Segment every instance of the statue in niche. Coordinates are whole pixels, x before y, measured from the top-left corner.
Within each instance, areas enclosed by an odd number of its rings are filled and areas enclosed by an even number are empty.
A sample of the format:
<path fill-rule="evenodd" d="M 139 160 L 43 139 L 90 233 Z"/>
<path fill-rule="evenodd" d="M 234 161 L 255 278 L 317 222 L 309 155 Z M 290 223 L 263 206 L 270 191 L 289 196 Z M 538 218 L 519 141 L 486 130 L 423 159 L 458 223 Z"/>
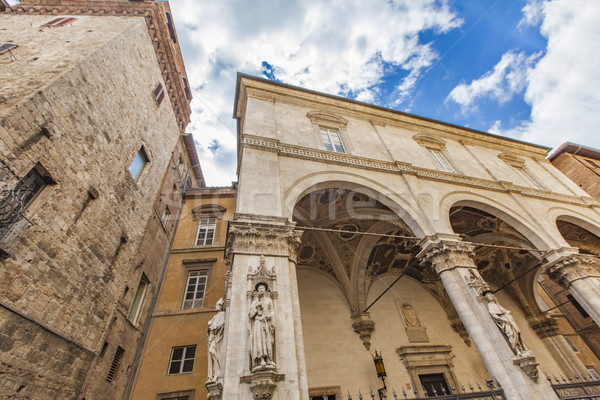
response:
<path fill-rule="evenodd" d="M 221 298 L 216 304 L 217 315 L 216 313 L 208 323 L 207 335 L 208 357 L 208 382 L 217 382 L 221 371 L 220 366 L 220 357 L 224 334 L 225 314 L 223 310 L 223 299 Z"/>
<path fill-rule="evenodd" d="M 401 307 L 403 316 L 407 327 L 420 327 L 421 325 L 419 318 L 416 312 L 413 308 L 411 304 L 407 303 L 403 303 Z"/>
<path fill-rule="evenodd" d="M 494 321 L 506 338 L 510 346 L 518 357 L 530 352 L 529 351 L 523 342 L 520 331 L 517 326 L 517 325 L 510 312 L 505 308 L 499 304 L 496 298 L 491 292 L 487 292 L 484 296 L 488 303 L 487 306 L 489 314 L 491 315 Z"/>
<path fill-rule="evenodd" d="M 250 326 L 250 353 L 253 372 L 262 369 L 273 369 L 275 368 L 273 347 L 274 343 L 273 306 L 267 284 L 263 282 L 258 282 L 255 287 L 254 296 L 249 309 Z"/>

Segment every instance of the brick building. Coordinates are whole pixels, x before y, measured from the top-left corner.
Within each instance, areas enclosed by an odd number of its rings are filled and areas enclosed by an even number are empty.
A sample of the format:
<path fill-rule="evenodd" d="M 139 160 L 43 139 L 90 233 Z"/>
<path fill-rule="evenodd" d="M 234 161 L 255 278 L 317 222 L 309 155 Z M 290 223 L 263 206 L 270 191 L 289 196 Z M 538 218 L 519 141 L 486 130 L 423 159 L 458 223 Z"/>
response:
<path fill-rule="evenodd" d="M 192 138 L 183 132 L 189 121 L 191 97 L 168 2 L 88 1 L 24 1 L 12 7 L 2 0 L 0 7 L 0 148 L 2 187 L 0 225 L 0 398 L 72 399 L 122 398 L 128 391 L 139 355 L 137 350 L 146 331 L 164 268 L 184 187 L 203 187 L 204 183 Z"/>

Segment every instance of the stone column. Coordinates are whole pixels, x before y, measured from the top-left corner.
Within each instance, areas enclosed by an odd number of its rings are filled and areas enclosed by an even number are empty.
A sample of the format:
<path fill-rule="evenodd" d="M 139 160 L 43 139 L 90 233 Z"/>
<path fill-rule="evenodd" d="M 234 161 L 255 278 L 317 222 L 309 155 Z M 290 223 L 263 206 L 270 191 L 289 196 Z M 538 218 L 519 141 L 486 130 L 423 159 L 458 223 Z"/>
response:
<path fill-rule="evenodd" d="M 596 264 L 595 257 L 588 255 L 577 254 L 575 248 L 563 248 L 547 252 L 543 257 L 549 262 L 542 268 L 551 278 L 567 289 L 586 311 L 598 326 L 600 326 L 600 289 L 599 280 L 600 274 L 595 264 Z"/>
<path fill-rule="evenodd" d="M 545 379 L 539 379 L 536 360 L 531 351 L 517 356 L 492 318 L 483 296 L 489 288 L 478 272 L 473 260 L 472 246 L 461 242 L 458 235 L 450 234 L 439 234 L 434 236 L 424 238 L 420 244 L 422 249 L 418 256 L 425 262 L 429 261 L 445 287 L 446 291 L 480 355 L 483 362 L 491 376 L 501 385 L 507 400 L 544 400 L 557 399 L 556 395 Z"/>
<path fill-rule="evenodd" d="M 308 399 L 308 388 L 300 316 L 300 311 L 295 266 L 296 248 L 300 241 L 301 232 L 297 231 L 284 218 L 237 215 L 235 220 L 230 223 L 226 256 L 229 267 L 226 288 L 226 319 L 223 352 L 223 400 L 254 399 L 274 400 L 295 399 Z M 258 284 L 264 284 L 267 289 L 267 296 L 272 303 L 273 315 L 271 321 L 274 340 L 272 362 L 257 366 L 250 358 L 250 331 L 256 310 L 255 303 Z"/>

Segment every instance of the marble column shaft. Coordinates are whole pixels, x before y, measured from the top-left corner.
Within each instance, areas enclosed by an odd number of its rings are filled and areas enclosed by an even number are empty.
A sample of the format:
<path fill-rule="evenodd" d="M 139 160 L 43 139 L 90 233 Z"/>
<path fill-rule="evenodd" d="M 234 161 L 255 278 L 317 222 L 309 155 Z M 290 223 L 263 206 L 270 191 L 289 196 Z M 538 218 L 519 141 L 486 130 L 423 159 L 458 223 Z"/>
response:
<path fill-rule="evenodd" d="M 491 376 L 502 386 L 506 400 L 531 400 L 536 399 L 543 400 L 558 399 L 555 393 L 543 377 L 534 382 L 519 366 L 514 364 L 515 355 L 490 315 L 481 295 L 481 286 L 487 286 L 479 274 L 472 258 L 472 249 L 470 245 L 461 243 L 455 235 L 445 235 L 449 238 L 429 237 L 424 239 L 421 243 L 422 250 L 419 256 L 432 263 L 432 266 L 438 274 L 456 310 L 468 332 L 483 362 Z"/>

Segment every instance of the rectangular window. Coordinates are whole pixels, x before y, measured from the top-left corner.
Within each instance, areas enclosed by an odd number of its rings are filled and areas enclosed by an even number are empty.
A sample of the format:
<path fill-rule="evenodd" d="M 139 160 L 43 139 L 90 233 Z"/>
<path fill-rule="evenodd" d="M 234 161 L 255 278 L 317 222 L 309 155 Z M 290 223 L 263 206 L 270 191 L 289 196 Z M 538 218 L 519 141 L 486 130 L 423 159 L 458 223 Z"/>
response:
<path fill-rule="evenodd" d="M 161 222 L 164 227 L 166 227 L 166 225 L 170 217 L 171 213 L 168 207 L 165 207 L 165 209 L 161 217 Z"/>
<path fill-rule="evenodd" d="M 106 379 L 107 382 L 111 383 L 113 382 L 119 367 L 124 351 L 123 347 L 118 346 L 109 369 Z"/>
<path fill-rule="evenodd" d="M 338 130 L 324 128 L 320 128 L 320 130 L 323 142 L 327 150 L 345 153 L 345 150 L 341 140 L 340 135 Z"/>
<path fill-rule="evenodd" d="M 182 77 L 182 80 L 184 85 L 184 89 L 186 96 L 186 97 L 188 100 L 192 100 L 192 96 L 191 91 L 189 87 L 188 80 L 187 81 L 186 77 Z"/>
<path fill-rule="evenodd" d="M 190 271 L 187 278 L 185 295 L 182 306 L 182 310 L 201 308 L 203 304 L 203 299 L 205 294 L 207 278 L 207 271 Z"/>
<path fill-rule="evenodd" d="M 216 226 L 216 218 L 206 218 L 200 220 L 196 240 L 196 245 L 209 245 L 213 244 Z"/>
<path fill-rule="evenodd" d="M 170 361 L 169 363 L 168 374 L 171 375 L 186 373 L 192 372 L 194 363 L 196 348 L 195 344 L 192 346 L 174 347 L 172 350 Z"/>
<path fill-rule="evenodd" d="M 17 47 L 18 47 L 18 45 L 13 43 L 0 43 L 0 54 L 6 53 L 7 52 Z"/>
<path fill-rule="evenodd" d="M 578 348 L 575 345 L 569 337 L 565 336 L 564 335 L 565 340 L 567 343 L 571 348 L 574 352 L 579 352 Z"/>
<path fill-rule="evenodd" d="M 153 92 L 157 106 L 160 106 L 164 98 L 164 90 L 163 85 L 159 82 L 154 89 Z"/>
<path fill-rule="evenodd" d="M 165 16 L 166 14 L 167 24 L 170 36 L 174 44 L 175 43 L 177 42 L 175 32 L 175 30 L 171 15 L 168 11 L 167 13 L 166 11 Z"/>
<path fill-rule="evenodd" d="M 427 149 L 432 157 L 438 166 L 442 168 L 443 170 L 447 172 L 453 173 L 457 172 L 455 170 L 445 157 L 440 150 L 431 149 Z"/>
<path fill-rule="evenodd" d="M 57 18 L 50 21 L 42 25 L 42 26 L 55 27 L 65 26 L 75 21 L 76 19 L 77 18 L 67 17 L 60 17 L 62 18 Z"/>
<path fill-rule="evenodd" d="M 127 316 L 128 320 L 134 324 L 137 324 L 139 317 L 143 304 L 148 286 L 149 286 L 149 281 L 144 273 L 143 273 L 136 291 L 129 311 Z"/>
<path fill-rule="evenodd" d="M 514 167 L 513 165 L 513 169 L 517 174 L 520 178 L 530 185 L 535 187 L 540 188 L 540 185 L 526 172 L 524 168 L 518 167 Z"/>
<path fill-rule="evenodd" d="M 591 160 L 587 159 L 585 159 L 587 162 L 595 168 L 598 169 L 600 169 L 600 165 L 599 165 L 595 162 Z M 1 53 L 1 45 L 0 47 L 0 55 Z"/>
<path fill-rule="evenodd" d="M 424 374 L 422 375 L 418 375 L 420 381 L 426 397 L 437 396 L 443 395 L 451 393 L 447 384 L 444 374 Z"/>
<path fill-rule="evenodd" d="M 141 176 L 142 172 L 146 165 L 149 161 L 145 151 L 142 146 L 137 153 L 134 159 L 129 168 L 129 171 L 136 182 L 139 178 Z"/>

